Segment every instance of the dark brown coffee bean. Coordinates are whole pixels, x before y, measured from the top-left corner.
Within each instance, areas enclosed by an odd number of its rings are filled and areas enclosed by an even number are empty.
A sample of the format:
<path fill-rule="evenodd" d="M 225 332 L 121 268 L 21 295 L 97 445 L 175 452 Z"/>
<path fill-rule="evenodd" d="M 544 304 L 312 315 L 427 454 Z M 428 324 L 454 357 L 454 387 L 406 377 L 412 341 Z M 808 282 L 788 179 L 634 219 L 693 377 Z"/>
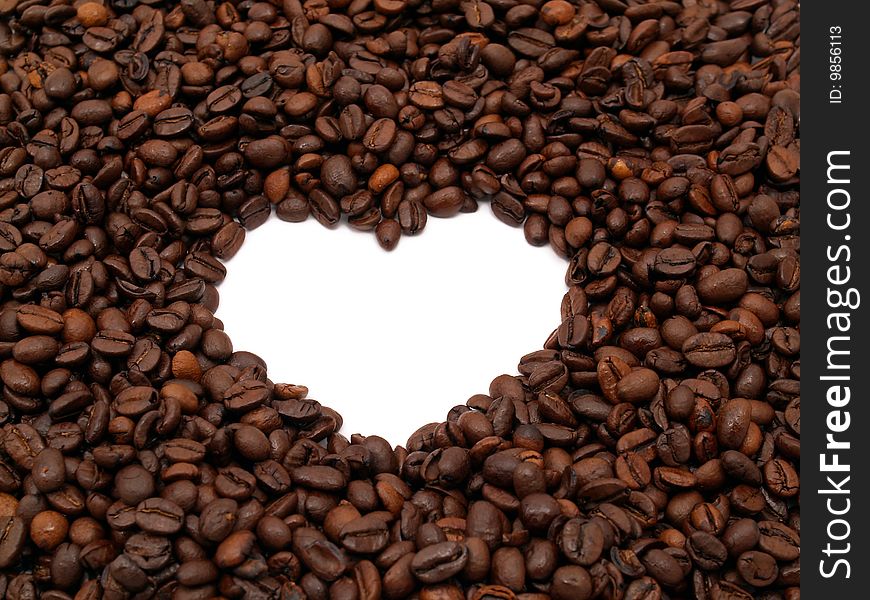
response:
<path fill-rule="evenodd" d="M 449 217 L 457 214 L 464 204 L 466 196 L 460 188 L 454 186 L 450 186 L 436 191 L 423 198 L 422 202 L 428 211 L 435 217 Z"/>
<path fill-rule="evenodd" d="M 428 546 L 415 554 L 410 564 L 411 570 L 416 578 L 426 584 L 436 583 L 448 579 L 461 571 L 465 567 L 467 560 L 467 549 L 460 543 L 447 541 Z"/>
<path fill-rule="evenodd" d="M 205 506 L 201 512 L 199 519 L 199 531 L 202 536 L 213 542 L 219 542 L 226 538 L 233 530 L 238 516 L 238 504 L 232 499 L 225 498 L 223 499 L 217 499 Z"/>
<path fill-rule="evenodd" d="M 11 567 L 18 562 L 22 551 L 26 544 L 28 530 L 27 525 L 23 518 L 10 515 L 6 515 L 0 518 L 0 567 L 5 568 Z"/>
<path fill-rule="evenodd" d="M 551 589 L 551 596 L 557 600 L 587 600 L 593 597 L 594 585 L 592 578 L 587 570 L 580 566 L 572 565 L 559 567 L 554 573 Z M 635 597 L 640 599 L 640 595 Z"/>
<path fill-rule="evenodd" d="M 168 500 L 157 498 L 153 498 L 141 502 L 136 508 L 136 524 L 146 532 L 161 535 L 171 535 L 180 530 L 183 524 L 184 514 L 180 507 Z"/>
<path fill-rule="evenodd" d="M 362 140 L 365 147 L 373 152 L 383 152 L 390 148 L 391 145 L 396 138 L 397 130 L 395 122 L 391 119 L 383 118 L 375 121 L 368 129 L 364 135 Z"/>
<path fill-rule="evenodd" d="M 748 279 L 745 271 L 737 269 L 728 269 L 711 275 L 700 280 L 697 287 L 699 296 L 702 301 L 714 304 L 728 303 L 736 301 L 745 293 L 748 286 Z"/>
<path fill-rule="evenodd" d="M 227 85 L 216 89 L 207 96 L 206 100 L 206 104 L 209 111 L 213 113 L 220 113 L 229 111 L 237 105 L 242 100 L 242 94 L 238 87 Z"/>
<path fill-rule="evenodd" d="M 50 447 L 44 449 L 34 458 L 32 472 L 31 470 L 34 484 L 40 492 L 46 493 L 55 491 L 64 485 L 66 478 L 66 469 L 63 456 L 59 450 Z"/>
<path fill-rule="evenodd" d="M 686 358 L 692 365 L 704 368 L 713 368 L 720 367 L 730 364 L 737 355 L 733 341 L 724 334 L 716 333 L 700 333 L 692 336 L 683 343 L 682 351 Z"/>
<path fill-rule="evenodd" d="M 432 81 L 418 81 L 411 86 L 409 93 L 409 100 L 416 106 L 425 110 L 434 110 L 444 107 L 444 100 L 442 94 L 441 86 Z"/>
<path fill-rule="evenodd" d="M 398 207 L 398 220 L 403 233 L 412 235 L 422 231 L 425 227 L 427 220 L 427 213 L 423 205 L 416 201 L 412 200 L 403 200 Z"/>
<path fill-rule="evenodd" d="M 190 110 L 184 107 L 175 107 L 164 110 L 156 115 L 153 125 L 154 133 L 162 137 L 173 137 L 181 134 L 190 129 L 194 122 L 193 114 Z"/>
<path fill-rule="evenodd" d="M 559 536 L 559 546 L 570 562 L 584 566 L 589 566 L 596 562 L 603 552 L 604 534 L 596 523 L 576 518 L 565 523 Z"/>
<path fill-rule="evenodd" d="M 528 28 L 521 28 L 510 33 L 508 37 L 508 43 L 511 48 L 520 54 L 534 58 L 538 58 L 544 55 L 555 43 L 553 36 L 543 30 Z"/>
<path fill-rule="evenodd" d="M 349 551 L 362 554 L 374 554 L 386 547 L 389 542 L 389 536 L 386 523 L 383 518 L 378 518 L 374 515 L 368 515 L 351 521 L 341 528 L 340 537 L 341 544 Z"/>
<path fill-rule="evenodd" d="M 720 569 L 727 559 L 727 551 L 725 545 L 714 536 L 706 532 L 700 531 L 695 531 L 688 539 L 686 543 L 686 549 L 693 562 L 702 569 L 709 571 L 714 571 Z"/>

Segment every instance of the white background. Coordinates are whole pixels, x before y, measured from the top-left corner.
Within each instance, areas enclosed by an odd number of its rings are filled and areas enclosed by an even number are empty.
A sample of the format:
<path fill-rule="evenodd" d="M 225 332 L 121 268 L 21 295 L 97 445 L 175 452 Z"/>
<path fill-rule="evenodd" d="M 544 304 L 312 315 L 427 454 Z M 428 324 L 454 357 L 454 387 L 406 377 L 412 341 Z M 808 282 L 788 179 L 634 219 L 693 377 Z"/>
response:
<path fill-rule="evenodd" d="M 403 236 L 395 250 L 389 253 L 380 249 L 372 233 L 356 232 L 344 224 L 330 231 L 311 218 L 303 223 L 285 223 L 273 216 L 266 224 L 251 232 L 238 254 L 227 263 L 228 274 L 220 289 L 221 302 L 217 313 L 237 349 L 253 352 L 266 360 L 271 381 L 307 385 L 313 398 L 339 411 L 344 417 L 343 433 L 379 434 L 394 444 L 403 444 L 420 425 L 444 420 L 449 409 L 476 393 L 487 393 L 491 379 L 502 373 L 515 374 L 519 357 L 540 347 L 558 323 L 567 264 L 548 247 L 534 248 L 526 243 L 522 230 L 499 222 L 484 203 L 477 212 L 448 219 L 430 218 L 424 232 L 414 237 Z"/>

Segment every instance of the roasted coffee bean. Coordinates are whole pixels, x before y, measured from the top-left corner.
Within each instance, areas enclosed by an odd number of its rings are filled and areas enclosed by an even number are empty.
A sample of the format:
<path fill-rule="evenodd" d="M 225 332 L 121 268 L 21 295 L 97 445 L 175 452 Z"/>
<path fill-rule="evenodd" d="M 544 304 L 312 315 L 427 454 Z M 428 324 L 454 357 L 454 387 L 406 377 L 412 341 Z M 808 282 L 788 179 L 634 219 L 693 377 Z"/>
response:
<path fill-rule="evenodd" d="M 389 542 L 388 524 L 383 518 L 379 518 L 375 515 L 368 515 L 352 520 L 341 528 L 339 536 L 342 546 L 352 552 L 363 554 L 374 554 L 384 549 Z"/>
<path fill-rule="evenodd" d="M 603 551 L 604 543 L 604 535 L 600 527 L 595 522 L 574 518 L 565 523 L 559 536 L 559 546 L 569 561 L 575 564 L 586 566 L 594 564 L 600 557 Z"/>
<path fill-rule="evenodd" d="M 368 129 L 363 137 L 363 145 L 368 149 L 374 152 L 382 152 L 388 149 L 396 138 L 397 130 L 395 121 L 386 118 L 382 118 L 375 121 Z"/>
<path fill-rule="evenodd" d="M 194 122 L 194 117 L 192 112 L 188 109 L 184 107 L 173 107 L 165 110 L 157 114 L 154 119 L 153 128 L 156 135 L 163 137 L 173 137 L 182 134 L 191 128 Z"/>
<path fill-rule="evenodd" d="M 452 186 L 443 188 L 432 193 L 425 197 L 422 201 L 427 210 L 435 217 L 449 217 L 458 213 L 464 204 L 466 197 L 463 191 L 459 187 Z"/>
<path fill-rule="evenodd" d="M 198 528 L 199 533 L 206 539 L 215 542 L 219 542 L 226 538 L 233 530 L 238 517 L 238 505 L 236 501 L 228 498 L 216 499 L 205 506 L 199 515 Z"/>
<path fill-rule="evenodd" d="M 683 354 L 692 365 L 703 368 L 712 368 L 723 367 L 731 363 L 736 358 L 736 351 L 734 343 L 728 336 L 720 333 L 698 333 L 685 340 L 682 347 Z"/>
<path fill-rule="evenodd" d="M 6 514 L 0 518 L 0 568 L 8 568 L 13 567 L 17 563 L 26 544 L 28 533 L 28 526 L 23 517 Z"/>
<path fill-rule="evenodd" d="M 427 220 L 427 214 L 426 210 L 421 203 L 414 200 L 403 200 L 399 205 L 397 214 L 399 223 L 403 233 L 412 235 L 421 231 L 425 228 Z"/>
<path fill-rule="evenodd" d="M 463 570 L 467 562 L 467 550 L 461 543 L 447 541 L 427 546 L 415 554 L 410 564 L 411 570 L 416 578 L 422 582 L 428 584 L 436 583 L 448 579 Z"/>
<path fill-rule="evenodd" d="M 180 530 L 183 524 L 184 513 L 182 509 L 172 502 L 164 499 L 152 498 L 141 502 L 136 508 L 136 524 L 143 530 L 149 533 L 164 535 L 170 535 Z"/>
<path fill-rule="evenodd" d="M 553 573 L 551 590 L 550 591 L 552 597 L 557 600 L 587 600 L 593 597 L 594 587 L 594 582 L 589 572 L 581 566 L 573 565 L 561 566 Z M 643 597 L 641 596 L 634 596 L 639 600 Z M 493 597 L 500 597 L 494 594 Z"/>
<path fill-rule="evenodd" d="M 213 113 L 220 113 L 229 111 L 237 105 L 242 100 L 242 94 L 238 87 L 230 85 L 226 85 L 218 88 L 211 92 L 206 99 L 206 105 L 209 111 Z"/>
<path fill-rule="evenodd" d="M 727 559 L 728 553 L 726 548 L 722 541 L 709 533 L 702 531 L 696 531 L 690 535 L 686 542 L 686 549 L 694 563 L 700 568 L 706 571 L 714 571 L 720 569 Z"/>
<path fill-rule="evenodd" d="M 46 493 L 55 491 L 64 485 L 66 478 L 66 469 L 63 456 L 61 452 L 55 448 L 47 447 L 42 450 L 34 459 L 32 474 L 34 484 L 40 492 Z"/>

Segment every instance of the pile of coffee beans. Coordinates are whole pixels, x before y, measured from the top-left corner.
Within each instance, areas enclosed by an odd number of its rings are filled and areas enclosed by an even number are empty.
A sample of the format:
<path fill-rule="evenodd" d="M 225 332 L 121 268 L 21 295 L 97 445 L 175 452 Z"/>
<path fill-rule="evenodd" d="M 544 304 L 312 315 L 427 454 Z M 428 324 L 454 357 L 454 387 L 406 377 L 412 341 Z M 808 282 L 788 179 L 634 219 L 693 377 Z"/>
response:
<path fill-rule="evenodd" d="M 0 596 L 11 600 L 224 599 L 398 600 L 799 600 L 800 510 L 799 5 L 793 0 L 1 0 L 0 13 Z M 521 358 L 517 375 L 505 375 L 396 448 L 377 436 L 341 435 L 341 415 L 307 396 L 305 386 L 272 382 L 260 357 L 234 348 L 215 313 L 224 263 L 275 208 L 278 218 L 370 230 L 385 249 L 424 229 L 428 218 L 473 211 L 483 203 L 535 245 L 548 244 L 569 262 L 560 324 L 539 349 Z M 262 275 L 277 276 L 279 258 Z"/>

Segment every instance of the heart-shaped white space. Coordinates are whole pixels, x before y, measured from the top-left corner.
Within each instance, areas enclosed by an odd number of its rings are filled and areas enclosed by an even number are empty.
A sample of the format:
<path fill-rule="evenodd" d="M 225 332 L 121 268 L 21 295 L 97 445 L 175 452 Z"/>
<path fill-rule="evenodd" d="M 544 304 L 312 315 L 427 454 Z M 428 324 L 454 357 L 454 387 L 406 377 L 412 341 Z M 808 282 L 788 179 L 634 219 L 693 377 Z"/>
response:
<path fill-rule="evenodd" d="M 310 396 L 340 412 L 344 418 L 343 433 L 379 434 L 394 444 L 404 444 L 411 433 L 424 424 L 444 420 L 449 409 L 476 393 L 486 393 L 491 379 L 502 373 L 515 373 L 520 356 L 538 349 L 559 322 L 559 303 L 565 291 L 564 276 L 566 265 L 549 247 L 533 248 L 524 241 L 522 230 L 504 226 L 484 205 L 478 212 L 449 219 L 430 219 L 423 235 L 402 239 L 397 249 L 387 254 L 371 238 L 343 226 L 329 231 L 312 219 L 302 223 L 286 223 L 274 218 L 250 234 L 238 255 L 228 262 L 228 276 L 220 288 L 221 303 L 217 313 L 238 350 L 252 351 L 266 361 L 272 381 L 308 385 Z"/>

